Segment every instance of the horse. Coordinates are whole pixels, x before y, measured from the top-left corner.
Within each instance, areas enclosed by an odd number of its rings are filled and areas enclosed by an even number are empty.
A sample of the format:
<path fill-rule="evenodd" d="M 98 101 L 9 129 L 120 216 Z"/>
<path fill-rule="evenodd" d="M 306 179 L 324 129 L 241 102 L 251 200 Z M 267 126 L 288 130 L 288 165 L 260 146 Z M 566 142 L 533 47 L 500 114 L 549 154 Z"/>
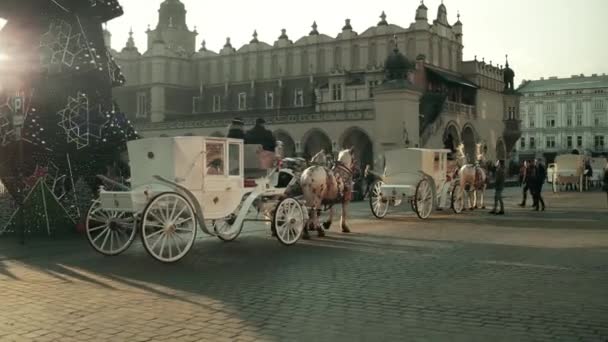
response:
<path fill-rule="evenodd" d="M 477 195 L 480 194 L 480 204 L 482 209 L 485 209 L 485 202 L 484 204 L 485 193 L 488 183 L 488 179 L 486 171 L 481 167 L 484 157 L 481 151 L 481 144 L 476 144 L 477 154 L 477 161 L 475 165 L 469 164 L 466 163 L 466 156 L 464 150 L 464 145 L 460 144 L 458 147 L 458 161 L 461 166 L 458 171 L 460 182 L 460 186 L 469 202 L 469 209 L 473 210 L 478 208 Z M 469 196 L 472 191 L 473 197 Z"/>
<path fill-rule="evenodd" d="M 309 239 L 308 228 L 317 229 L 318 236 L 321 237 L 325 236 L 324 229 L 330 229 L 333 218 L 333 205 L 340 203 L 342 205 L 341 222 L 342 233 L 351 233 L 346 221 L 347 211 L 347 206 L 351 199 L 354 161 L 354 150 L 351 148 L 339 152 L 337 160 L 331 169 L 326 166 L 327 158 L 323 150 L 311 159 L 311 164 L 317 164 L 309 167 L 302 173 L 300 181 L 304 198 L 311 214 L 302 238 Z M 319 216 L 322 205 L 328 206 L 330 214 L 328 220 L 321 225 L 319 222 Z"/>

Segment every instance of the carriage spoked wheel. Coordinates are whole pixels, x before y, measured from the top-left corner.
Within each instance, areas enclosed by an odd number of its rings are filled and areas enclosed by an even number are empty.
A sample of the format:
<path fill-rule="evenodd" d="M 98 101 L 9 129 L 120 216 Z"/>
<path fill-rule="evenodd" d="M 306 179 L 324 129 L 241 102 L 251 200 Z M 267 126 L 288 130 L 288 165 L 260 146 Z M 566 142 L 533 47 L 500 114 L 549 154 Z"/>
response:
<path fill-rule="evenodd" d="M 421 179 L 418 183 L 416 187 L 415 198 L 415 211 L 417 215 L 420 219 L 427 219 L 431 214 L 433 210 L 433 192 L 431 188 L 431 185 L 427 179 Z"/>
<path fill-rule="evenodd" d="M 171 192 L 166 192 L 158 195 L 151 200 L 144 210 L 142 220 L 142 238 L 143 244 L 147 252 L 158 261 L 169 263 L 178 261 L 187 254 L 192 247 L 196 237 L 197 225 L 197 220 L 192 207 L 186 198 L 177 193 Z"/>
<path fill-rule="evenodd" d="M 286 198 L 281 200 L 277 206 L 272 220 L 273 220 L 272 224 L 275 230 L 277 239 L 284 245 L 293 245 L 299 240 L 303 232 L 305 224 L 305 216 L 303 207 L 295 198 Z"/>
<path fill-rule="evenodd" d="M 234 225 L 237 218 L 236 214 L 232 213 L 224 219 L 212 220 L 211 224 L 216 234 L 219 239 L 225 242 L 230 242 L 235 240 L 239 236 L 242 231 L 243 224 L 241 223 L 238 227 Z"/>
<path fill-rule="evenodd" d="M 386 217 L 389 205 L 389 200 L 382 195 L 382 191 L 381 189 L 384 182 L 380 181 L 376 181 L 372 186 L 369 199 L 370 208 L 374 216 L 379 219 Z"/>
<path fill-rule="evenodd" d="M 96 200 L 92 204 L 88 212 L 85 225 L 87 239 L 92 247 L 98 252 L 107 256 L 116 256 L 127 250 L 134 240 L 137 230 L 137 221 L 133 213 L 115 210 L 103 209 L 100 201 Z"/>
<path fill-rule="evenodd" d="M 457 181 L 452 188 L 451 197 L 451 204 L 453 211 L 457 214 L 461 213 L 464 209 L 465 205 L 465 201 L 464 192 L 461 186 L 460 187 Z"/>

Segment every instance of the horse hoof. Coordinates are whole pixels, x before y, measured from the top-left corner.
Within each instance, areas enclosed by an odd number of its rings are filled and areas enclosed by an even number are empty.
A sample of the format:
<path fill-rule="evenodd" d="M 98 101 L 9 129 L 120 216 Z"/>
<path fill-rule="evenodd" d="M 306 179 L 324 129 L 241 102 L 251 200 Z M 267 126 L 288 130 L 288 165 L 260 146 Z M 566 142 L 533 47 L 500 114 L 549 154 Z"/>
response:
<path fill-rule="evenodd" d="M 323 229 L 319 228 L 317 231 L 318 237 L 325 237 L 325 231 L 324 233 Z"/>
<path fill-rule="evenodd" d="M 350 229 L 346 226 L 342 226 L 342 232 L 345 233 L 349 233 L 351 232 Z"/>
<path fill-rule="evenodd" d="M 324 229 L 327 230 L 329 230 L 332 224 L 332 222 L 330 221 L 326 222 L 325 222 L 322 224 Z"/>

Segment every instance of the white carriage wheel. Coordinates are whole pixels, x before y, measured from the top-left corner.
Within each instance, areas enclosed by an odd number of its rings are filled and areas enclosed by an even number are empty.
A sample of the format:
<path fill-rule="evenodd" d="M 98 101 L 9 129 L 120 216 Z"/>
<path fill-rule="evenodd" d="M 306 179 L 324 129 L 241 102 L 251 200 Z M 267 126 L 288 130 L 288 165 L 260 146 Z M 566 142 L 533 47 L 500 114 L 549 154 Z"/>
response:
<path fill-rule="evenodd" d="M 415 211 L 417 215 L 421 219 L 427 219 L 432 212 L 433 208 L 433 194 L 430 183 L 427 179 L 423 178 L 418 183 L 416 187 L 415 200 Z"/>
<path fill-rule="evenodd" d="M 389 201 L 383 198 L 381 188 L 385 183 L 381 181 L 377 181 L 372 185 L 371 193 L 369 199 L 370 208 L 373 214 L 376 218 L 380 219 L 384 218 L 387 214 L 388 209 L 389 205 Z"/>
<path fill-rule="evenodd" d="M 301 204 L 293 198 L 285 198 L 278 204 L 273 217 L 273 224 L 276 234 L 277 239 L 284 245 L 294 245 L 299 239 L 303 232 L 305 224 L 305 219 L 304 210 Z"/>
<path fill-rule="evenodd" d="M 142 238 L 143 244 L 147 252 L 157 260 L 165 263 L 176 262 L 186 255 L 192 247 L 196 237 L 197 225 L 197 220 L 192 207 L 186 198 L 177 193 L 167 192 L 158 195 L 150 201 L 143 212 L 142 223 Z"/>
<path fill-rule="evenodd" d="M 452 189 L 451 198 L 451 206 L 454 212 L 457 214 L 461 213 L 464 209 L 465 205 L 465 199 L 464 192 L 462 188 L 459 183 L 460 182 L 455 182 L 455 183 Z"/>
<path fill-rule="evenodd" d="M 137 230 L 137 221 L 133 213 L 115 210 L 103 209 L 100 201 L 95 200 L 90 207 L 87 214 L 85 225 L 85 229 L 88 242 L 97 252 L 107 256 L 116 256 L 127 250 L 134 240 Z"/>
<path fill-rule="evenodd" d="M 235 240 L 239 236 L 242 231 L 243 224 L 242 223 L 237 227 L 233 225 L 237 219 L 237 215 L 233 213 L 223 219 L 212 220 L 211 223 L 212 226 L 219 239 L 225 242 L 230 242 Z"/>

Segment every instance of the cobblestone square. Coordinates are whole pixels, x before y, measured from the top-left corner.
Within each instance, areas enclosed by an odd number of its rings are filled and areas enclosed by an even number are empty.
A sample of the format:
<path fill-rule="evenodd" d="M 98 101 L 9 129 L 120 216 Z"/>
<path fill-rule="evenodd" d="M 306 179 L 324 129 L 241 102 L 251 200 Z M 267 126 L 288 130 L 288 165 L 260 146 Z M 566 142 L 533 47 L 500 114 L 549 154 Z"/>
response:
<path fill-rule="evenodd" d="M 11 237 L 0 238 L 0 341 L 438 341 L 525 341 L 554 340 L 606 341 L 608 337 L 608 214 L 605 193 L 546 193 L 547 212 L 537 212 L 518 207 L 519 189 L 506 190 L 507 215 L 503 217 L 490 216 L 487 210 L 462 213 L 438 212 L 422 222 L 403 205 L 404 212 L 393 212 L 383 221 L 373 219 L 366 202 L 352 204 L 352 234 L 347 235 L 331 230 L 326 238 L 300 242 L 291 248 L 284 247 L 270 237 L 269 229 L 262 225 L 247 225 L 243 235 L 232 244 L 205 237 L 198 240 L 190 254 L 178 264 L 162 265 L 148 256 L 138 242 L 122 256 L 110 258 L 95 254 L 84 238 L 62 241 L 28 241 L 23 248 Z"/>

